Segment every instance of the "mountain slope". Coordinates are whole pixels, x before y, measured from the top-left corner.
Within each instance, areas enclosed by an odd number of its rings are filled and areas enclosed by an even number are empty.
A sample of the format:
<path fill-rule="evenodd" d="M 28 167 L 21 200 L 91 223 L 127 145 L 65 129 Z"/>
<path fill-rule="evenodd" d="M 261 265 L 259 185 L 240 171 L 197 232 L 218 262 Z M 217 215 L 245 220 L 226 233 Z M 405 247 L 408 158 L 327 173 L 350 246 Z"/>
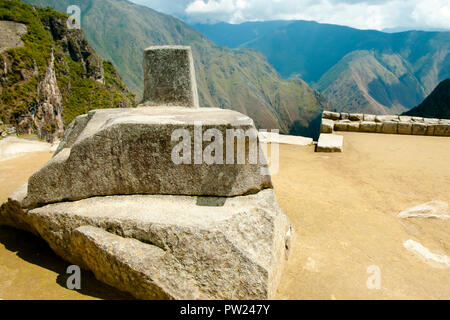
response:
<path fill-rule="evenodd" d="M 371 114 L 387 114 L 391 113 L 398 114 L 407 110 L 404 106 L 417 104 L 422 98 L 424 94 L 424 89 L 414 76 L 411 70 L 412 68 L 402 57 L 396 54 L 379 54 L 373 51 L 355 51 L 347 55 L 327 72 L 321 78 L 314 87 L 326 96 L 337 110 L 344 110 L 350 112 L 359 112 Z"/>
<path fill-rule="evenodd" d="M 333 102 L 337 104 L 336 108 L 343 111 L 358 111 L 358 105 L 362 106 L 360 111 L 369 110 L 386 113 L 393 113 L 412 108 L 421 102 L 436 86 L 440 82 L 450 76 L 450 32 L 429 32 L 413 31 L 391 34 L 370 30 L 359 30 L 347 27 L 304 21 L 290 21 L 283 25 L 271 22 L 246 23 L 241 25 L 220 24 L 216 25 L 194 25 L 218 44 L 230 43 L 230 38 L 242 39 L 242 42 L 234 42 L 236 48 L 253 48 L 263 53 L 269 61 L 284 78 L 300 77 L 306 81 L 314 88 L 319 89 Z M 358 73 L 372 83 L 373 89 L 369 90 L 367 83 L 363 85 L 359 84 Z M 359 69 L 354 66 L 361 63 L 362 59 L 369 63 L 367 70 Z M 373 52 L 374 60 L 368 56 L 361 58 L 361 52 Z M 396 79 L 385 79 L 388 71 L 393 75 Z M 377 93 L 372 96 L 371 91 Z M 366 70 L 369 74 L 363 75 Z"/>
<path fill-rule="evenodd" d="M 259 128 L 280 129 L 284 132 L 290 132 L 294 124 L 304 132 L 309 132 L 309 126 L 324 108 L 325 100 L 301 80 L 290 81 L 282 80 L 280 76 L 263 55 L 253 50 L 233 50 L 217 46 L 203 35 L 177 19 L 157 12 L 151 9 L 122 0 L 28 0 L 32 3 L 51 6 L 64 12 L 68 5 L 79 5 L 82 11 L 82 27 L 87 37 L 101 56 L 113 60 L 124 80 L 137 94 L 141 95 L 143 90 L 142 63 L 143 50 L 149 45 L 179 44 L 192 46 L 201 106 L 227 108 L 242 112 L 252 117 Z"/>
<path fill-rule="evenodd" d="M 0 51 L 0 63 L 2 67 L 0 74 L 0 117 L 3 122 L 17 127 L 19 133 L 26 134 L 36 133 L 40 137 L 51 141 L 61 137 L 65 124 L 69 124 L 75 117 L 88 111 L 92 108 L 126 107 L 135 104 L 134 96 L 129 92 L 112 64 L 99 58 L 87 42 L 82 32 L 78 30 L 69 30 L 66 26 L 67 16 L 50 9 L 36 9 L 19 1 L 4 1 L 0 2 L 0 22 L 23 27 L 24 32 L 18 46 L 6 47 Z M 14 31 L 7 34 L 9 30 L 2 30 L 2 39 L 14 38 Z"/>
<path fill-rule="evenodd" d="M 431 118 L 446 119 L 450 119 L 450 79 L 446 79 L 439 84 L 435 89 L 420 105 L 409 111 L 405 113 L 405 115 L 422 117 Z"/>

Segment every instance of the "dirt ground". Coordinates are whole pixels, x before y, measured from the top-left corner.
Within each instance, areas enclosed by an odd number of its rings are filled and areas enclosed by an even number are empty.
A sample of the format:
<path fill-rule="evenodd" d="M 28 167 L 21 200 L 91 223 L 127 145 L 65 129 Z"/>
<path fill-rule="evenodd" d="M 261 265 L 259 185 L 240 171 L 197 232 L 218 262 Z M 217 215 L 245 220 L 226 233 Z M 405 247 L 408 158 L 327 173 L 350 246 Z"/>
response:
<path fill-rule="evenodd" d="M 420 243 L 434 253 L 450 256 L 450 221 L 437 219 L 401 219 L 397 217 L 399 211 L 434 200 L 450 203 L 450 139 L 443 137 L 430 137 L 351 133 L 344 133 L 344 154 L 313 153 L 313 147 L 305 147 L 285 145 L 280 145 L 280 171 L 273 177 L 279 205 L 289 217 L 297 232 L 291 253 L 278 292 L 277 299 L 450 299 L 450 268 L 424 260 L 404 247 L 402 243 L 411 239 Z M 0 299 L 126 299 L 130 297 L 99 282 L 88 272 L 83 273 L 81 291 L 73 291 L 66 289 L 66 268 L 70 265 L 56 256 L 43 241 L 27 233 L 0 226 Z M 28 176 L 44 164 L 51 156 L 48 152 L 31 154 L 10 160 L 0 161 L 0 202 L 27 180 Z M 374 270 L 379 271 L 380 289 L 368 289 L 367 282 L 374 277 Z"/>

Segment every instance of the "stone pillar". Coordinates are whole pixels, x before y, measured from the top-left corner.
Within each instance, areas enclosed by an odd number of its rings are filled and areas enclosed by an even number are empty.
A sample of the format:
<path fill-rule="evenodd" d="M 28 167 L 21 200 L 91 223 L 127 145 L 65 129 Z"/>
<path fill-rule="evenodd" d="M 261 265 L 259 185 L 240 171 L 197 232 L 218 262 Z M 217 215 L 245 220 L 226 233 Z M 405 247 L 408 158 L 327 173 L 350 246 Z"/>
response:
<path fill-rule="evenodd" d="M 144 89 L 143 106 L 176 106 L 190 108 L 199 108 L 198 96 L 194 65 L 191 48 L 187 46 L 152 46 L 144 50 Z"/>

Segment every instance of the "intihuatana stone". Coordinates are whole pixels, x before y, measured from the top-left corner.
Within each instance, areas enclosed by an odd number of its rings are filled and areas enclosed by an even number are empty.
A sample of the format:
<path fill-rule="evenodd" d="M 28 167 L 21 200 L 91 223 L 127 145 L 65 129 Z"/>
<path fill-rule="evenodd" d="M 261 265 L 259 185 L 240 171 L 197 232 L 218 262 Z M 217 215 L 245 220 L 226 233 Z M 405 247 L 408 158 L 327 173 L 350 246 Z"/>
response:
<path fill-rule="evenodd" d="M 167 107 L 155 108 L 106 109 L 90 112 L 87 124 L 81 117 L 63 142 L 64 148 L 42 168 L 29 178 L 27 204 L 31 206 L 69 200 L 78 200 L 95 196 L 138 194 L 175 194 L 187 195 L 232 196 L 248 194 L 272 187 L 270 176 L 261 173 L 268 168 L 258 145 L 257 132 L 251 119 L 235 111 L 209 108 L 197 109 Z M 236 138 L 244 149 L 234 146 L 234 136 L 227 137 L 229 133 L 240 133 L 249 133 L 250 141 L 246 141 L 244 136 Z M 246 156 L 251 150 L 257 158 L 253 160 Z M 202 160 L 209 155 L 213 164 Z M 217 135 L 217 140 L 210 142 Z"/>
<path fill-rule="evenodd" d="M 71 263 L 92 271 L 97 279 L 142 299 L 241 299 L 250 300 L 273 299 L 289 252 L 293 231 L 288 219 L 277 205 L 269 170 L 253 121 L 248 117 L 235 111 L 209 108 L 196 109 L 195 86 L 191 52 L 183 47 L 159 47 L 146 50 L 145 68 L 146 86 L 145 104 L 152 107 L 95 110 L 76 118 L 66 131 L 54 157 L 30 178 L 27 184 L 11 196 L 0 208 L 0 224 L 28 231 L 43 238 L 58 255 Z M 165 105 L 156 108 L 158 101 Z"/>
<path fill-rule="evenodd" d="M 321 125 L 321 133 L 332 133 L 334 128 L 334 121 L 329 119 L 324 119 L 323 117 Z"/>
<path fill-rule="evenodd" d="M 199 108 L 199 103 L 197 87 L 195 76 L 195 71 L 191 48 L 187 46 L 153 46 L 146 49 L 144 53 L 144 94 L 143 101 L 146 106 L 173 106 L 193 108 Z"/>

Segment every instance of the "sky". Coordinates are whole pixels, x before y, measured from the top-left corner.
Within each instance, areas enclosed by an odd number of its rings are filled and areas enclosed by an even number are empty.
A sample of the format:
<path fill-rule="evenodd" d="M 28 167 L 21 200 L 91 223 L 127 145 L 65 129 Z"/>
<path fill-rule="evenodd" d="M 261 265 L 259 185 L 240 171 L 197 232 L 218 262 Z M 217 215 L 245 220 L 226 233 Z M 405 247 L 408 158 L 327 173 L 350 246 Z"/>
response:
<path fill-rule="evenodd" d="M 135 3 L 142 4 L 161 12 L 175 16 L 189 23 L 214 23 L 219 22 L 240 23 L 248 21 L 287 20 L 311 20 L 323 23 L 339 24 L 361 29 L 372 29 L 381 30 L 399 27 L 409 29 L 450 29 L 450 0 L 129 0 Z"/>

